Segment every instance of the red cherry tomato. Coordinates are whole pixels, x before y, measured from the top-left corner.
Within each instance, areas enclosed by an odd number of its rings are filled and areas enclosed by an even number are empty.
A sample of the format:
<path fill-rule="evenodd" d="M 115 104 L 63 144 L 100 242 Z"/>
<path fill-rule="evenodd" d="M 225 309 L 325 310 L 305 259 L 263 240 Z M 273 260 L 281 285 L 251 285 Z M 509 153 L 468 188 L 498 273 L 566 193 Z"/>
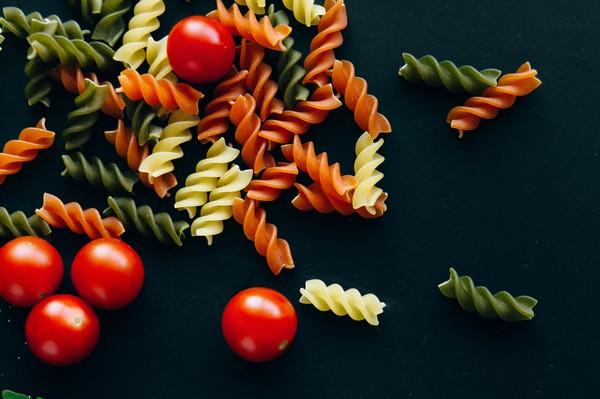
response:
<path fill-rule="evenodd" d="M 177 75 L 190 82 L 204 84 L 216 81 L 223 77 L 231 68 L 235 57 L 235 45 L 231 33 L 219 21 L 203 16 L 190 16 L 179 21 L 173 28 L 168 36 L 167 51 L 170 64 Z"/>
<path fill-rule="evenodd" d="M 45 240 L 35 237 L 20 237 L 9 242 L 0 249 L 0 296 L 12 305 L 20 307 L 31 307 L 45 297 L 55 292 L 62 281 L 64 270 L 62 258 L 56 249 Z"/>
<path fill-rule="evenodd" d="M 76 255 L 71 270 L 71 277 L 75 288 L 81 297 L 94 306 L 104 309 L 118 309 L 126 306 L 137 297 L 142 287 L 144 279 L 144 268 L 140 256 L 128 245 L 120 240 L 109 238 L 101 238 L 93 241 L 84 246 Z"/>
<path fill-rule="evenodd" d="M 27 343 L 33 354 L 44 362 L 54 365 L 63 366 L 74 364 L 79 362 L 88 356 L 94 349 L 98 341 L 100 333 L 100 327 L 98 319 L 92 308 L 81 299 L 71 295 L 56 295 L 47 298 L 36 305 L 31 311 L 26 321 L 25 331 Z"/>
<path fill-rule="evenodd" d="M 230 300 L 225 309 L 222 318 L 222 329 L 226 342 L 235 353 L 246 360 L 254 362 L 263 362 L 272 360 L 284 353 L 294 339 L 297 329 L 297 316 L 294 308 L 287 298 L 277 291 L 266 288 L 257 287 L 247 289 L 238 293 Z"/>

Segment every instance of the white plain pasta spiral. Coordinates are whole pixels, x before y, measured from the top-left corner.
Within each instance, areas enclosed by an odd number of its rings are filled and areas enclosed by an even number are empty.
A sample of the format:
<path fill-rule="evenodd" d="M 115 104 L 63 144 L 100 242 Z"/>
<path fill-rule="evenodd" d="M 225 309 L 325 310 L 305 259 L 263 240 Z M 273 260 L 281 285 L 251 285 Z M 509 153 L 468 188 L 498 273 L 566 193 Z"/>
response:
<path fill-rule="evenodd" d="M 384 192 L 381 188 L 376 187 L 376 184 L 383 179 L 384 175 L 376 169 L 384 162 L 385 158 L 376 152 L 384 145 L 384 140 L 380 139 L 375 142 L 368 132 L 364 132 L 360 137 L 355 145 L 356 159 L 354 164 L 355 176 L 358 182 L 355 188 L 352 200 L 354 209 L 358 209 L 364 207 L 369 213 L 373 214 L 377 213 L 374 207 L 378 199 Z"/>
<path fill-rule="evenodd" d="M 297 21 L 307 26 L 316 25 L 319 21 L 321 16 L 325 14 L 326 9 L 322 6 L 315 4 L 314 0 L 283 0 L 283 3 L 286 8 L 293 11 L 294 16 Z"/>
<path fill-rule="evenodd" d="M 151 36 L 148 40 L 146 52 L 146 59 L 149 66 L 148 72 L 157 79 L 161 79 L 165 78 L 173 82 L 178 80 L 172 72 L 172 68 L 169 62 L 167 51 L 167 47 L 168 35 L 156 42 Z"/>

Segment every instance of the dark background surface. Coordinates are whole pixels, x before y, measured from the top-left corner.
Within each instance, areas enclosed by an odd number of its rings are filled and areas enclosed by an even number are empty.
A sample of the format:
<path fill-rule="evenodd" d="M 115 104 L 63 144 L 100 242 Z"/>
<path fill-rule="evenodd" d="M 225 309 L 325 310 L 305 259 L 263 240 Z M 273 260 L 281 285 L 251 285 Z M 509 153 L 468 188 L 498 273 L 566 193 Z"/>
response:
<path fill-rule="evenodd" d="M 600 130 L 598 92 L 600 19 L 596 2 L 520 1 L 396 1 L 348 0 L 349 27 L 337 57 L 354 60 L 359 75 L 365 77 L 395 129 L 386 139 L 383 187 L 390 193 L 388 214 L 380 220 L 296 212 L 289 204 L 293 192 L 269 208 L 269 216 L 292 245 L 297 269 L 275 278 L 232 220 L 210 249 L 202 239 L 187 241 L 184 248 L 165 247 L 132 233 L 124 236 L 145 258 L 147 278 L 143 294 L 131 307 L 115 313 L 101 312 L 102 336 L 95 353 L 81 365 L 55 369 L 36 360 L 25 347 L 23 331 L 26 312 L 0 303 L 0 387 L 43 396 L 48 399 L 251 397 L 473 398 L 589 398 L 592 379 L 596 378 L 598 351 L 597 290 L 599 281 L 598 224 Z M 377 328 L 297 304 L 300 331 L 286 356 L 270 364 L 252 365 L 237 359 L 227 348 L 220 333 L 220 314 L 227 300 L 240 289 L 258 285 L 273 287 L 297 303 L 299 288 L 311 277 L 374 293 L 388 304 Z M 465 100 L 435 88 L 407 83 L 397 76 L 402 51 L 453 60 L 457 63 L 512 71 L 529 59 L 543 81 L 540 89 L 460 142 L 445 122 L 446 111 Z M 62 131 L 73 98 L 57 88 L 52 109 L 28 108 L 23 93 L 26 44 L 9 36 L 0 55 L 1 142 L 10 139 L 45 115 L 50 129 Z M 88 206 L 105 207 L 105 194 L 61 177 L 61 145 L 57 145 L 0 187 L 0 205 L 32 213 L 45 191 Z M 485 320 L 439 295 L 435 286 L 445 279 L 450 265 L 494 291 L 505 289 L 516 295 L 529 294 L 540 300 L 534 321 L 511 324 Z M 352 169 L 354 142 L 360 133 L 347 109 L 341 109 L 308 135 L 349 173 Z M 159 38 L 181 17 L 214 9 L 213 1 L 197 0 L 191 4 L 168 0 Z M 28 12 L 57 13 L 66 20 L 78 16 L 62 1 L 0 0 L 0 5 L 18 5 Z M 68 265 L 85 238 L 57 229 L 52 237 Z M 184 147 L 187 157 L 176 165 L 181 181 L 207 149 L 194 141 Z M 168 211 L 172 202 L 161 202 L 140 185 L 137 200 Z M 86 153 L 117 161 L 110 147 L 100 139 Z M 295 25 L 302 52 L 313 33 Z M 106 119 L 96 135 L 115 123 Z M 73 292 L 67 280 L 61 290 Z"/>

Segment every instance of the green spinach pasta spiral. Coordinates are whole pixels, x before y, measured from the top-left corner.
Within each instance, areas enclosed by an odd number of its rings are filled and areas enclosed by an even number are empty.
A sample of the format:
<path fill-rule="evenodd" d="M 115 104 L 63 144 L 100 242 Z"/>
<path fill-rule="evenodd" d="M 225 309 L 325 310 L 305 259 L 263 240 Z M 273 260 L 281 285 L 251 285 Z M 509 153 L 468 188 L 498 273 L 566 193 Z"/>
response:
<path fill-rule="evenodd" d="M 108 43 L 111 47 L 115 45 L 125 32 L 126 26 L 123 17 L 131 8 L 131 0 L 68 0 L 73 7 L 80 9 L 82 15 L 89 24 L 95 27 L 92 34 L 92 39 L 102 41 Z"/>
<path fill-rule="evenodd" d="M 150 141 L 157 141 L 160 139 L 162 131 L 162 127 L 154 123 L 158 117 L 156 112 L 142 101 L 135 102 L 130 100 L 126 100 L 127 107 L 125 108 L 127 116 L 130 121 L 132 130 L 136 136 L 139 145 L 143 145 Z"/>
<path fill-rule="evenodd" d="M 104 211 L 105 216 L 115 216 L 128 228 L 134 228 L 141 234 L 147 237 L 154 237 L 164 244 L 174 244 L 181 246 L 185 230 L 189 229 L 189 224 L 184 221 L 173 221 L 170 215 L 166 213 L 161 213 L 155 214 L 150 207 L 146 205 L 138 207 L 133 199 L 128 197 L 122 197 L 118 198 L 108 197 L 109 208 Z"/>
<path fill-rule="evenodd" d="M 95 125 L 99 117 L 99 112 L 105 101 L 109 92 L 109 87 L 106 85 L 99 85 L 86 78 L 86 88 L 84 92 L 75 98 L 75 103 L 76 109 L 68 114 L 68 128 L 63 131 L 62 136 L 66 150 L 71 150 L 80 148 L 84 145 L 91 139 L 93 126 Z"/>
<path fill-rule="evenodd" d="M 51 229 L 45 221 L 35 214 L 33 216 L 27 217 L 24 212 L 20 211 L 9 213 L 7 209 L 3 207 L 0 207 L 0 237 L 11 238 L 25 236 L 48 237 L 51 233 Z"/>
<path fill-rule="evenodd" d="M 25 76 L 27 77 L 27 82 L 25 86 L 25 95 L 30 106 L 41 103 L 48 107 L 50 106 L 50 94 L 53 87 L 53 83 L 50 77 L 50 73 L 53 68 L 52 65 L 45 63 L 37 57 L 36 57 L 26 62 L 24 69 Z"/>
<path fill-rule="evenodd" d="M 456 271 L 450 267 L 450 279 L 438 285 L 440 292 L 447 298 L 457 299 L 461 307 L 466 311 L 479 313 L 483 318 L 492 319 L 498 317 L 505 321 L 510 321 L 531 320 L 534 316 L 533 307 L 537 304 L 537 300 L 529 296 L 519 296 L 515 298 L 509 293 L 504 290 L 492 295 L 486 287 L 480 286 L 475 287 L 473 281 L 470 277 L 466 276 L 459 277 Z"/>
<path fill-rule="evenodd" d="M 430 55 L 426 55 L 418 59 L 414 56 L 408 53 L 402 53 L 406 65 L 400 68 L 399 75 L 411 82 L 424 82 L 432 86 L 444 86 L 453 93 L 461 93 L 466 92 L 472 95 L 480 94 L 486 87 L 495 87 L 497 84 L 497 80 L 501 73 L 499 69 L 487 69 L 480 71 L 469 65 L 457 67 L 452 61 L 444 61 L 438 62 L 436 58 Z"/>
<path fill-rule="evenodd" d="M 124 172 L 114 163 L 105 164 L 102 160 L 97 157 L 93 157 L 88 160 L 81 152 L 77 152 L 72 155 L 63 155 L 62 159 L 66 169 L 62 172 L 62 176 L 69 176 L 79 182 L 86 182 L 98 189 L 104 189 L 111 193 L 132 192 L 133 187 L 138 180 L 138 176 L 133 172 L 128 170 Z"/>

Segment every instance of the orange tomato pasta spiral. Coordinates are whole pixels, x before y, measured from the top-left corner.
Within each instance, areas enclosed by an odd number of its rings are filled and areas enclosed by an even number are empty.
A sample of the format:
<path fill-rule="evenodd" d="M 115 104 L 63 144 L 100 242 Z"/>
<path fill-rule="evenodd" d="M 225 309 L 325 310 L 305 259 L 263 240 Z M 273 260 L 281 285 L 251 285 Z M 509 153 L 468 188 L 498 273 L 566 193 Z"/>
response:
<path fill-rule="evenodd" d="M 266 257 L 267 263 L 273 274 L 277 275 L 284 269 L 290 269 L 294 268 L 294 263 L 289 245 L 286 241 L 278 237 L 278 232 L 276 226 L 266 222 L 266 212 L 259 207 L 259 202 L 253 199 L 247 198 L 244 200 L 238 198 L 234 200 L 233 211 L 233 216 L 236 221 L 243 226 L 244 234 L 249 240 L 254 242 L 256 250 L 261 256 Z"/>
<path fill-rule="evenodd" d="M 60 82 L 67 91 L 72 94 L 80 94 L 84 92 L 86 88 L 85 83 L 85 79 L 89 79 L 95 83 L 100 84 L 96 74 L 92 72 L 84 73 L 78 65 L 70 66 L 64 65 L 60 65 L 51 72 L 52 76 L 56 81 Z M 101 110 L 107 115 L 117 119 L 123 117 L 122 112 L 125 107 L 125 103 L 121 95 L 118 93 L 110 82 L 106 81 L 101 83 L 108 86 L 109 90 L 108 95 Z"/>
<path fill-rule="evenodd" d="M 297 182 L 295 185 L 298 191 L 298 195 L 292 200 L 292 204 L 299 210 L 304 211 L 308 211 L 315 210 L 321 213 L 330 213 L 335 211 L 343 215 L 350 215 L 355 212 L 351 203 L 341 198 L 329 196 L 320 184 L 314 183 L 307 187 Z"/>
<path fill-rule="evenodd" d="M 284 144 L 290 143 L 294 135 L 300 135 L 306 133 L 312 126 L 323 122 L 327 117 L 330 111 L 339 108 L 342 104 L 334 93 L 332 85 L 326 85 L 316 89 L 311 96 L 310 100 L 298 102 L 293 110 L 286 110 L 280 115 L 278 115 L 264 122 L 259 135 L 273 143 Z"/>
<path fill-rule="evenodd" d="M 284 107 L 283 102 L 276 97 L 278 89 L 278 84 L 270 78 L 272 74 L 272 67 L 263 62 L 265 55 L 265 49 L 258 44 L 242 39 L 239 57 L 240 68 L 248 71 L 248 75 L 246 81 L 247 88 L 255 99 L 259 110 L 259 115 L 263 121 L 271 114 L 282 114 Z"/>
<path fill-rule="evenodd" d="M 327 11 L 318 24 L 318 32 L 311 42 L 310 47 L 310 53 L 305 57 L 304 66 L 307 72 L 303 80 L 304 85 L 311 83 L 318 86 L 322 86 L 330 82 L 329 73 L 334 64 L 335 58 L 334 50 L 342 45 L 343 41 L 342 31 L 348 26 L 348 20 L 345 5 L 343 0 L 326 0 L 324 5 Z"/>
<path fill-rule="evenodd" d="M 243 16 L 237 4 L 233 4 L 228 10 L 221 0 L 217 0 L 217 9 L 208 14 L 208 17 L 216 19 L 226 26 L 234 35 L 243 37 L 245 39 L 253 41 L 265 48 L 278 51 L 285 51 L 286 47 L 283 44 L 283 40 L 288 37 L 292 30 L 291 26 L 285 25 L 278 25 L 274 27 L 267 16 L 263 16 L 259 22 L 255 13 L 250 10 Z"/>
<path fill-rule="evenodd" d="M 185 113 L 192 116 L 198 115 L 199 111 L 199 100 L 204 97 L 203 93 L 184 83 L 174 84 L 167 79 L 157 79 L 153 76 L 149 74 L 140 75 L 136 70 L 130 69 L 123 70 L 118 78 L 121 85 L 120 90 L 130 99 L 136 101 L 142 100 L 152 106 L 161 106 L 170 111 L 180 109 Z"/>
<path fill-rule="evenodd" d="M 246 91 L 245 81 L 249 71 L 243 70 L 238 72 L 233 66 L 232 69 L 222 82 L 218 84 L 213 93 L 213 100 L 206 105 L 205 110 L 205 116 L 200 120 L 198 128 L 198 140 L 215 142 L 225 133 L 229 130 L 229 114 L 233 103 L 240 95 L 244 95 Z"/>
<path fill-rule="evenodd" d="M 455 107 L 448 114 L 447 120 L 451 127 L 459 131 L 459 138 L 463 137 L 465 131 L 471 131 L 476 129 L 482 119 L 491 119 L 495 118 L 501 109 L 509 109 L 515 102 L 517 97 L 525 96 L 532 92 L 541 85 L 541 81 L 536 77 L 538 70 L 532 69 L 529 62 L 526 62 L 520 66 L 516 73 L 506 74 L 500 78 L 496 87 L 490 87 L 484 90 L 481 96 L 472 97 L 466 101 L 464 105 Z"/>
<path fill-rule="evenodd" d="M 239 96 L 231 108 L 230 117 L 231 122 L 236 126 L 235 137 L 236 141 L 242 146 L 241 156 L 244 161 L 249 167 L 253 168 L 254 172 L 258 173 L 264 169 L 276 165 L 273 157 L 268 150 L 269 142 L 258 135 L 261 125 L 260 117 L 255 113 L 256 105 L 256 101 L 251 95 L 247 94 L 244 96 Z"/>
<path fill-rule="evenodd" d="M 67 228 L 77 234 L 85 234 L 92 240 L 97 238 L 108 237 L 117 238 L 124 233 L 125 229 L 121 222 L 115 217 L 102 218 L 98 210 L 92 208 L 83 210 L 80 204 L 73 202 L 65 204 L 57 197 L 51 194 L 45 193 L 43 199 L 43 206 L 35 211 L 37 215 L 43 219 L 50 225 L 57 228 Z"/>
<path fill-rule="evenodd" d="M 338 92 L 344 97 L 344 101 L 347 107 L 354 112 L 355 121 L 359 127 L 370 134 L 373 139 L 377 138 L 380 133 L 388 133 L 392 131 L 390 123 L 386 117 L 378 112 L 378 102 L 377 98 L 367 93 L 368 85 L 365 79 L 355 76 L 355 69 L 353 64 L 349 61 L 342 61 L 336 60 L 333 67 L 332 78 L 333 85 Z"/>
<path fill-rule="evenodd" d="M 16 174 L 21 170 L 24 163 L 30 162 L 36 158 L 40 150 L 44 150 L 49 148 L 54 144 L 55 138 L 55 133 L 46 129 L 45 124 L 45 120 L 43 117 L 35 127 L 29 127 L 22 130 L 16 140 L 10 140 L 4 145 L 3 150 L 0 154 L 0 185 L 3 184 L 8 176 Z"/>
<path fill-rule="evenodd" d="M 294 185 L 298 173 L 298 169 L 295 163 L 280 163 L 279 165 L 270 167 L 264 170 L 260 178 L 252 180 L 246 189 L 247 193 L 247 197 L 258 201 L 267 202 L 277 201 L 282 191 L 290 188 Z"/>
<path fill-rule="evenodd" d="M 148 174 L 139 172 L 139 167 L 142 161 L 149 156 L 150 150 L 148 144 L 140 146 L 135 135 L 130 128 L 126 127 L 123 120 L 118 120 L 117 130 L 105 132 L 105 137 L 110 144 L 114 145 L 117 153 L 120 157 L 125 159 L 130 169 L 137 172 L 141 182 L 146 186 L 153 189 L 161 199 L 168 195 L 169 190 L 177 185 L 177 179 L 173 173 L 169 173 L 156 178 L 150 183 Z"/>

